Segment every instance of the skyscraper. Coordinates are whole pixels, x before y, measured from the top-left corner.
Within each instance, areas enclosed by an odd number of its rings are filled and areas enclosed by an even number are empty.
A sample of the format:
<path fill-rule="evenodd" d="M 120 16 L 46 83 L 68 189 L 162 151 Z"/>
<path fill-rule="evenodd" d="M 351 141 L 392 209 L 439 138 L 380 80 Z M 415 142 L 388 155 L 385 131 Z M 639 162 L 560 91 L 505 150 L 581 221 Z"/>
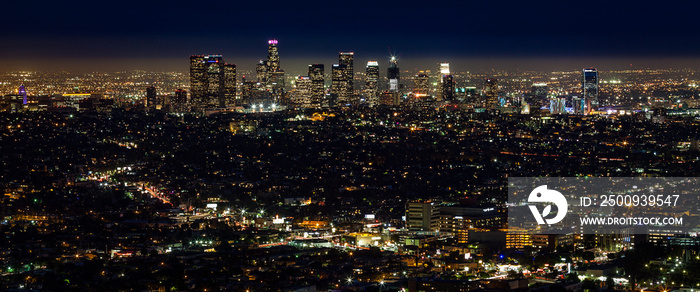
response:
<path fill-rule="evenodd" d="M 224 64 L 224 100 L 223 105 L 219 105 L 222 107 L 234 106 L 236 102 L 236 93 L 237 89 L 236 74 L 236 64 Z"/>
<path fill-rule="evenodd" d="M 353 67 L 354 59 L 354 52 L 339 52 L 339 64 L 345 66 L 345 74 L 344 72 L 345 79 L 345 83 L 344 83 L 346 87 L 345 91 L 346 93 L 347 103 L 352 103 L 354 98 L 354 71 Z"/>
<path fill-rule="evenodd" d="M 387 68 L 388 87 L 388 91 L 391 92 L 399 92 L 400 87 L 399 85 L 400 77 L 398 65 L 398 59 L 394 56 L 392 56 L 390 60 L 390 65 L 388 69 Z"/>
<path fill-rule="evenodd" d="M 590 68 L 586 69 L 583 69 L 583 80 L 582 85 L 583 97 L 585 101 L 590 101 L 591 106 L 595 108 L 595 107 L 599 106 L 598 93 L 598 73 L 596 68 Z"/>
<path fill-rule="evenodd" d="M 182 89 L 177 89 L 174 94 L 170 102 L 170 107 L 172 111 L 177 112 L 187 112 L 188 110 L 187 91 L 186 91 Z"/>
<path fill-rule="evenodd" d="M 266 74 L 265 81 L 266 88 L 269 90 L 276 102 L 280 101 L 284 98 L 285 76 L 285 72 L 280 66 L 280 58 L 278 52 L 278 40 L 272 39 L 268 41 L 268 57 L 265 63 L 266 64 L 265 68 Z"/>
<path fill-rule="evenodd" d="M 311 100 L 311 106 L 316 107 L 320 107 L 322 101 L 325 94 L 324 85 L 324 64 L 313 64 L 309 65 L 308 72 L 308 76 L 311 80 L 311 91 L 312 95 Z"/>
<path fill-rule="evenodd" d="M 268 75 L 268 70 L 267 61 L 261 60 L 260 60 L 256 67 L 256 75 L 258 84 L 263 87 L 267 85 Z"/>
<path fill-rule="evenodd" d="M 299 76 L 295 81 L 295 92 L 294 104 L 304 107 L 314 107 L 312 97 L 313 99 L 313 81 L 310 77 L 306 76 Z"/>
<path fill-rule="evenodd" d="M 156 109 L 157 101 L 156 88 L 152 86 L 146 88 L 146 103 L 145 107 L 150 110 L 152 110 Z"/>
<path fill-rule="evenodd" d="M 186 104 L 187 102 L 187 91 L 182 89 L 177 89 L 175 92 L 174 97 L 172 102 L 176 104 Z"/>
<path fill-rule="evenodd" d="M 438 76 L 440 80 L 441 84 L 444 76 L 452 74 L 450 72 L 449 63 L 439 63 L 439 67 Z"/>
<path fill-rule="evenodd" d="M 441 95 L 444 100 L 452 100 L 454 99 L 455 87 L 455 83 L 454 79 L 452 75 L 443 75 L 441 79 L 442 79 L 441 88 Z"/>
<path fill-rule="evenodd" d="M 497 87 L 498 80 L 495 78 L 488 78 L 485 80 L 484 97 L 485 108 L 494 108 L 499 106 L 498 95 L 498 85 Z"/>
<path fill-rule="evenodd" d="M 419 74 L 415 75 L 414 78 L 414 85 L 413 92 L 418 95 L 418 94 L 423 95 L 427 95 L 429 90 L 429 78 L 427 74 L 420 70 Z"/>
<path fill-rule="evenodd" d="M 205 57 L 205 64 L 207 75 L 207 79 L 206 86 L 207 90 L 205 99 L 203 103 L 207 108 L 220 107 L 223 100 L 224 92 L 224 72 L 223 68 L 224 62 L 222 55 L 210 55 Z"/>
<path fill-rule="evenodd" d="M 336 100 L 338 104 L 345 105 L 350 103 L 350 96 L 348 92 L 348 84 L 347 70 L 346 65 L 340 64 L 333 64 L 332 69 L 331 76 L 332 74 L 331 94 Z"/>
<path fill-rule="evenodd" d="M 368 61 L 366 68 L 366 76 L 365 93 L 366 99 L 370 106 L 374 106 L 378 104 L 378 94 L 379 70 L 379 66 L 377 61 Z"/>
<path fill-rule="evenodd" d="M 207 74 L 205 65 L 206 63 L 203 55 L 194 55 L 190 57 L 190 87 L 191 95 L 193 102 L 198 103 L 203 99 L 206 93 Z"/>
<path fill-rule="evenodd" d="M 225 63 L 222 55 L 196 55 L 190 57 L 190 72 L 191 94 L 193 102 L 197 108 L 225 107 L 232 104 L 233 99 L 232 97 L 231 102 L 227 102 L 227 96 L 235 96 L 236 75 L 235 70 L 235 65 Z"/>
<path fill-rule="evenodd" d="M 22 97 L 22 103 L 23 105 L 27 105 L 28 102 L 27 97 L 27 93 L 24 85 L 23 83 L 19 86 L 18 91 L 18 95 L 21 95 Z"/>
<path fill-rule="evenodd" d="M 280 61 L 278 53 L 278 47 L 277 49 L 278 41 L 275 39 L 271 39 L 273 40 L 268 40 L 268 68 L 270 72 L 276 72 L 280 70 Z"/>

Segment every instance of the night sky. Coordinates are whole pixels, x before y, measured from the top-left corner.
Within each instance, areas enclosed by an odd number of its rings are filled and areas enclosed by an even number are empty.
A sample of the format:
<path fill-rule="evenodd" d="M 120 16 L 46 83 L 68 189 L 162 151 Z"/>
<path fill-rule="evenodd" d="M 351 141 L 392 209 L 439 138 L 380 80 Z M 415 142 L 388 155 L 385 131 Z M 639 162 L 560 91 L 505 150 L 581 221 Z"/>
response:
<path fill-rule="evenodd" d="M 434 66 L 438 61 L 450 61 L 454 67 L 474 70 L 489 69 L 563 69 L 569 66 L 638 66 L 663 67 L 680 66 L 691 67 L 700 64 L 700 33 L 697 14 L 700 4 L 692 1 L 405 1 L 58 1 L 4 1 L 0 21 L 0 71 L 21 69 L 109 71 L 119 69 L 186 70 L 188 55 L 218 53 L 244 70 L 254 68 L 254 60 L 266 58 L 266 39 L 277 38 L 280 42 L 280 54 L 283 68 L 291 72 L 305 69 L 304 65 L 313 62 L 330 63 L 336 60 L 338 51 L 354 51 L 358 62 L 375 59 L 385 63 L 389 55 L 388 46 L 401 56 L 402 67 Z"/>

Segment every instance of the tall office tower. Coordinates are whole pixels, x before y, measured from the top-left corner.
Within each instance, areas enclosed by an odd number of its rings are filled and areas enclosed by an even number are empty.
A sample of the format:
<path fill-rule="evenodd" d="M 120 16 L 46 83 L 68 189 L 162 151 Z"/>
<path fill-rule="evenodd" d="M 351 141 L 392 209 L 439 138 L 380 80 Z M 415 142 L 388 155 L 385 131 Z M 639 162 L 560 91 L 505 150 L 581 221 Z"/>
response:
<path fill-rule="evenodd" d="M 216 107 L 220 107 L 223 100 L 225 87 L 224 84 L 224 61 L 222 55 L 210 55 L 205 57 L 207 77 L 207 89 L 205 101 L 201 104 L 208 108 Z"/>
<path fill-rule="evenodd" d="M 584 100 L 589 101 L 594 108 L 599 106 L 598 93 L 599 86 L 598 83 L 598 73 L 596 68 L 590 68 L 586 69 L 583 69 L 583 79 L 582 86 L 583 96 Z"/>
<path fill-rule="evenodd" d="M 420 70 L 419 74 L 415 75 L 414 78 L 414 86 L 413 90 L 415 94 L 426 95 L 428 94 L 429 90 L 429 78 L 427 74 Z"/>
<path fill-rule="evenodd" d="M 400 77 L 398 64 L 398 60 L 399 59 L 394 56 L 392 56 L 390 60 L 390 65 L 388 69 L 387 68 L 388 87 L 388 91 L 391 92 L 399 92 L 400 88 Z"/>
<path fill-rule="evenodd" d="M 241 103 L 245 104 L 249 104 L 253 103 L 252 96 L 253 98 L 254 91 L 258 91 L 257 86 L 259 85 L 254 81 L 247 81 L 243 80 L 241 87 Z"/>
<path fill-rule="evenodd" d="M 232 93 L 235 97 L 235 65 L 225 63 L 222 55 L 210 55 L 204 56 L 200 55 L 190 56 L 190 72 L 191 92 L 192 102 L 199 108 L 224 107 L 228 105 L 226 101 L 226 93 Z M 227 82 L 227 78 L 232 79 Z"/>
<path fill-rule="evenodd" d="M 270 72 L 275 72 L 280 70 L 280 61 L 278 53 L 278 47 L 277 49 L 278 41 L 275 39 L 271 39 L 273 40 L 268 40 L 268 68 Z"/>
<path fill-rule="evenodd" d="M 236 74 L 236 64 L 224 64 L 224 97 L 223 104 L 220 104 L 220 107 L 234 106 L 236 102 L 236 93 L 237 89 Z"/>
<path fill-rule="evenodd" d="M 370 106 L 374 106 L 378 104 L 378 98 L 379 66 L 377 61 L 368 61 L 366 68 L 366 77 L 365 92 L 366 100 Z"/>
<path fill-rule="evenodd" d="M 313 104 L 313 81 L 310 77 L 306 76 L 300 76 L 296 79 L 295 86 L 295 97 L 293 103 L 298 106 L 305 107 L 316 107 Z"/>
<path fill-rule="evenodd" d="M 339 52 L 339 65 L 345 65 L 345 70 L 346 70 L 345 74 L 346 78 L 345 86 L 347 87 L 345 91 L 347 92 L 348 103 L 352 103 L 354 98 L 354 71 L 353 67 L 354 59 L 354 52 Z"/>
<path fill-rule="evenodd" d="M 444 76 L 452 74 L 450 72 L 449 63 L 439 63 L 439 70 L 438 72 L 440 80 L 441 84 Z"/>
<path fill-rule="evenodd" d="M 157 101 L 156 88 L 152 86 L 146 88 L 146 103 L 145 107 L 148 109 L 152 110 L 156 109 Z"/>
<path fill-rule="evenodd" d="M 537 107 L 548 104 L 547 98 L 547 95 L 549 91 L 547 83 L 533 83 L 531 90 L 532 98 L 531 102 L 532 104 L 537 106 Z"/>
<path fill-rule="evenodd" d="M 264 85 L 270 92 L 275 102 L 282 102 L 285 97 L 285 81 L 284 70 L 281 69 L 280 64 L 280 60 L 278 52 L 278 42 L 276 39 L 268 40 L 268 58 L 266 61 L 266 65 L 265 69 L 266 73 L 265 81 Z"/>
<path fill-rule="evenodd" d="M 284 70 L 280 69 L 278 70 L 273 72 L 269 72 L 268 83 L 273 90 L 277 92 L 285 86 L 285 74 Z"/>
<path fill-rule="evenodd" d="M 348 90 L 348 81 L 347 70 L 346 65 L 340 64 L 333 64 L 332 69 L 331 76 L 332 74 L 331 94 L 335 98 L 337 103 L 341 105 L 346 105 L 351 102 L 350 97 Z"/>
<path fill-rule="evenodd" d="M 324 85 L 324 64 L 313 64 L 309 65 L 308 72 L 308 76 L 311 80 L 312 84 L 312 90 L 311 107 L 320 107 L 322 101 L 325 94 Z"/>
<path fill-rule="evenodd" d="M 202 55 L 194 55 L 190 57 L 190 84 L 191 98 L 193 99 L 193 103 L 199 103 L 204 97 L 206 93 L 206 73 L 206 64 L 204 60 L 205 57 Z"/>
<path fill-rule="evenodd" d="M 498 85 L 497 87 L 498 80 L 495 78 L 488 78 L 485 80 L 484 97 L 485 108 L 494 108 L 499 106 L 498 93 Z"/>
<path fill-rule="evenodd" d="M 23 105 L 27 105 L 28 101 L 27 98 L 27 94 L 26 89 L 23 83 L 19 86 L 18 91 L 18 95 L 22 96 L 22 103 Z"/>
<path fill-rule="evenodd" d="M 182 89 L 177 89 L 171 99 L 170 104 L 170 110 L 174 112 L 187 112 L 188 110 L 187 91 L 186 91 Z"/>
<path fill-rule="evenodd" d="M 442 79 L 441 90 L 441 95 L 444 100 L 454 100 L 455 87 L 455 83 L 454 79 L 452 75 L 443 75 L 441 79 Z"/>
<path fill-rule="evenodd" d="M 262 87 L 263 87 L 267 84 L 268 76 L 268 68 L 267 61 L 261 60 L 260 60 L 256 67 L 256 71 L 257 81 L 260 85 Z"/>

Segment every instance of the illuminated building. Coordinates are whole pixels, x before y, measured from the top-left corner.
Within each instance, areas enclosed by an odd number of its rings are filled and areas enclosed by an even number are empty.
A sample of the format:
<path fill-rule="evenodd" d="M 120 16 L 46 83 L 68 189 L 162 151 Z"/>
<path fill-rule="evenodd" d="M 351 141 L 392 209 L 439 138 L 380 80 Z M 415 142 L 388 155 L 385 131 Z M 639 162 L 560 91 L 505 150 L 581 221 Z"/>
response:
<path fill-rule="evenodd" d="M 325 91 L 324 88 L 324 64 L 313 64 L 309 65 L 308 72 L 308 76 L 311 80 L 312 85 L 311 86 L 311 106 L 316 107 L 320 106 L 324 96 Z"/>
<path fill-rule="evenodd" d="M 340 64 L 333 64 L 332 69 L 331 76 L 332 74 L 331 94 L 336 98 L 336 102 L 342 105 L 346 105 L 351 102 L 350 98 L 350 94 L 348 91 L 348 77 L 347 75 L 348 71 L 346 65 Z"/>
<path fill-rule="evenodd" d="M 190 85 L 191 95 L 192 99 L 196 102 L 200 102 L 206 94 L 206 85 L 207 81 L 206 74 L 207 74 L 203 55 L 195 55 L 190 57 Z"/>
<path fill-rule="evenodd" d="M 19 86 L 18 91 L 18 95 L 22 96 L 22 103 L 23 105 L 27 105 L 28 101 L 27 100 L 27 93 L 24 85 L 23 83 Z"/>
<path fill-rule="evenodd" d="M 347 91 L 352 95 L 354 88 L 354 71 L 353 67 L 354 59 L 354 52 L 339 52 L 339 64 L 345 65 L 346 75 L 348 80 L 346 86 L 348 87 Z"/>
<path fill-rule="evenodd" d="M 268 71 L 267 62 L 262 60 L 260 60 L 256 67 L 256 71 L 257 81 L 261 86 L 265 86 L 267 84 L 268 76 Z"/>
<path fill-rule="evenodd" d="M 452 100 L 454 99 L 455 87 L 455 83 L 454 79 L 452 75 L 443 75 L 441 79 L 442 79 L 441 88 L 441 95 L 444 100 Z"/>
<path fill-rule="evenodd" d="M 443 79 L 444 76 L 452 74 L 450 72 L 449 63 L 439 63 L 438 77 L 440 81 L 441 85 L 442 84 L 444 80 Z"/>
<path fill-rule="evenodd" d="M 338 101 L 342 103 L 348 104 L 352 104 L 354 101 L 354 71 L 353 67 L 354 59 L 354 52 L 339 52 L 339 63 L 337 64 L 344 66 L 345 71 L 343 75 L 344 80 L 342 81 L 342 85 L 346 87 L 342 94 L 338 94 Z"/>
<path fill-rule="evenodd" d="M 562 97 L 556 97 L 550 99 L 550 113 L 553 114 L 565 114 L 566 112 L 566 107 L 565 109 L 566 102 L 566 98 Z"/>
<path fill-rule="evenodd" d="M 234 106 L 236 101 L 236 93 L 237 89 L 236 76 L 236 64 L 224 64 L 224 102 L 223 106 L 227 107 L 230 106 Z"/>
<path fill-rule="evenodd" d="M 146 108 L 151 110 L 156 109 L 157 101 L 156 88 L 152 86 L 146 88 Z"/>
<path fill-rule="evenodd" d="M 433 202 L 408 202 L 406 206 L 406 228 L 410 231 L 429 231 L 434 232 L 439 230 L 440 209 L 439 205 Z"/>
<path fill-rule="evenodd" d="M 174 94 L 170 102 L 171 110 L 175 112 L 187 112 L 188 106 L 187 93 L 188 92 L 182 89 L 177 89 Z"/>
<path fill-rule="evenodd" d="M 259 91 L 257 88 L 258 83 L 254 81 L 247 81 L 243 80 L 241 87 L 241 103 L 246 104 L 251 104 L 252 96 L 253 98 L 253 92 L 255 91 Z"/>
<path fill-rule="evenodd" d="M 190 57 L 190 73 L 191 95 L 194 105 L 198 108 L 206 108 L 225 107 L 232 104 L 233 99 L 232 97 L 231 102 L 227 102 L 227 96 L 235 96 L 236 89 L 235 88 L 235 65 L 225 63 L 221 55 L 196 55 Z"/>
<path fill-rule="evenodd" d="M 531 88 L 532 100 L 531 100 L 534 105 L 541 106 L 545 104 L 547 99 L 547 95 L 549 91 L 547 83 L 533 83 L 532 87 Z"/>
<path fill-rule="evenodd" d="M 266 62 L 266 72 L 267 74 L 265 82 L 266 87 L 271 90 L 274 98 L 278 101 L 282 98 L 284 94 L 285 80 L 284 71 L 280 67 L 280 60 L 278 52 L 278 42 L 276 39 L 268 40 L 268 58 Z"/>
<path fill-rule="evenodd" d="M 429 88 L 429 78 L 427 74 L 420 70 L 419 74 L 415 75 L 414 78 L 414 86 L 413 90 L 415 94 L 419 94 L 424 95 L 428 94 Z"/>
<path fill-rule="evenodd" d="M 377 105 L 378 101 L 378 93 L 379 71 L 379 66 L 377 61 L 368 61 L 366 68 L 366 78 L 365 91 L 366 101 L 372 106 Z"/>
<path fill-rule="evenodd" d="M 313 82 L 311 78 L 307 76 L 299 76 L 295 81 L 294 104 L 304 107 L 313 107 Z"/>
<path fill-rule="evenodd" d="M 276 72 L 280 70 L 280 61 L 278 53 L 278 47 L 277 49 L 278 41 L 275 39 L 271 39 L 273 40 L 268 40 L 268 58 L 267 62 L 268 66 L 268 70 L 271 72 Z"/>
<path fill-rule="evenodd" d="M 392 56 L 390 60 L 390 65 L 388 69 L 387 68 L 388 88 L 389 92 L 399 92 L 400 88 L 400 73 L 398 65 L 398 59 L 394 56 Z"/>
<path fill-rule="evenodd" d="M 572 98 L 573 113 L 579 115 L 588 115 L 591 107 L 590 100 L 586 100 L 576 96 Z"/>
<path fill-rule="evenodd" d="M 439 74 L 442 76 L 451 74 L 450 73 L 449 63 L 440 63 L 439 66 Z"/>
<path fill-rule="evenodd" d="M 496 208 L 492 207 L 464 206 L 453 205 L 449 206 L 440 206 L 440 212 L 439 227 L 440 231 L 453 233 L 460 244 L 468 243 L 468 231 L 476 229 L 483 230 L 494 230 L 502 228 L 505 220 L 502 214 L 498 212 Z"/>
<path fill-rule="evenodd" d="M 494 78 L 487 78 L 485 81 L 484 96 L 485 108 L 494 108 L 499 105 L 498 94 L 498 80 Z"/>
<path fill-rule="evenodd" d="M 207 108 L 211 108 L 221 106 L 220 103 L 223 99 L 224 83 L 223 65 L 224 65 L 223 57 L 220 55 L 210 55 L 205 57 L 205 62 L 207 77 L 206 87 L 207 89 L 204 104 Z"/>
<path fill-rule="evenodd" d="M 598 74 L 597 69 L 593 68 L 583 69 L 583 78 L 582 87 L 583 97 L 586 101 L 590 101 L 590 103 L 595 109 L 599 105 L 598 96 L 598 91 L 599 87 L 598 82 Z"/>
<path fill-rule="evenodd" d="M 187 102 L 187 91 L 182 89 L 177 89 L 175 92 L 175 94 L 173 99 L 173 103 L 182 104 L 188 103 Z"/>
<path fill-rule="evenodd" d="M 385 105 L 389 106 L 394 105 L 399 105 L 399 94 L 396 92 L 384 92 L 380 94 L 379 98 L 379 102 L 381 105 Z"/>

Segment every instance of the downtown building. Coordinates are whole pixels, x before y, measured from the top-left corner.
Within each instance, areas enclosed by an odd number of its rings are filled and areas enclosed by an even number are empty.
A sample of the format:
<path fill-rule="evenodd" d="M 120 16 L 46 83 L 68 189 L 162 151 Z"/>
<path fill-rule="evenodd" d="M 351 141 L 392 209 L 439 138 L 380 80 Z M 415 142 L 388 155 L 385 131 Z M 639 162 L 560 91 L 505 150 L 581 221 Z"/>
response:
<path fill-rule="evenodd" d="M 190 57 L 190 81 L 192 106 L 198 109 L 211 108 L 224 108 L 234 106 L 236 97 L 236 64 L 226 64 L 221 55 L 194 55 Z"/>
<path fill-rule="evenodd" d="M 354 57 L 354 52 L 339 52 L 339 62 L 332 65 L 331 72 L 332 81 L 331 88 L 331 99 L 330 103 L 334 106 L 346 106 L 355 104 L 353 87 L 354 89 L 353 77 L 354 73 L 353 69 Z"/>
<path fill-rule="evenodd" d="M 485 207 L 472 205 L 448 204 L 441 204 L 430 201 L 411 201 L 406 204 L 406 229 L 411 232 L 426 233 L 440 232 L 452 234 L 461 245 L 469 242 L 469 231 L 476 232 L 497 231 L 504 227 L 505 217 L 497 208 L 489 206 Z"/>
<path fill-rule="evenodd" d="M 313 80 L 308 76 L 298 76 L 295 80 L 294 85 L 294 89 L 293 98 L 292 102 L 297 106 L 309 108 L 310 107 L 314 107 L 313 96 Z"/>
<path fill-rule="evenodd" d="M 483 102 L 485 107 L 489 109 L 494 109 L 500 105 L 499 101 L 498 82 L 497 78 L 486 78 L 484 85 L 483 97 L 484 96 Z"/>
<path fill-rule="evenodd" d="M 286 98 L 285 83 L 285 72 L 280 66 L 280 60 L 278 48 L 278 40 L 272 39 L 268 41 L 268 48 L 267 59 L 259 61 L 256 67 L 256 83 L 250 83 L 246 84 L 246 93 L 242 95 L 243 99 L 243 103 L 251 105 L 258 105 L 263 104 L 271 107 L 274 104 L 279 103 Z M 253 90 L 248 90 L 251 84 L 255 86 Z"/>
<path fill-rule="evenodd" d="M 332 64 L 331 73 L 331 91 L 329 103 L 331 107 L 346 105 L 350 103 L 350 94 L 348 91 L 348 85 L 347 66 L 342 64 Z"/>
<path fill-rule="evenodd" d="M 323 100 L 324 102 L 325 92 L 324 85 L 325 81 L 324 70 L 325 69 L 323 64 L 311 64 L 308 68 L 307 76 L 311 79 L 311 98 L 310 107 L 321 107 Z"/>
<path fill-rule="evenodd" d="M 592 109 L 583 110 L 586 112 L 597 108 L 599 105 L 598 92 L 599 94 L 598 72 L 596 68 L 589 68 L 583 69 L 582 76 L 583 77 L 582 84 L 582 89 L 584 104 L 589 104 L 594 108 Z"/>
<path fill-rule="evenodd" d="M 379 83 L 379 66 L 377 61 L 368 61 L 366 68 L 366 78 L 364 94 L 366 102 L 372 107 L 378 105 L 379 101 L 378 99 L 379 95 L 378 87 Z"/>

